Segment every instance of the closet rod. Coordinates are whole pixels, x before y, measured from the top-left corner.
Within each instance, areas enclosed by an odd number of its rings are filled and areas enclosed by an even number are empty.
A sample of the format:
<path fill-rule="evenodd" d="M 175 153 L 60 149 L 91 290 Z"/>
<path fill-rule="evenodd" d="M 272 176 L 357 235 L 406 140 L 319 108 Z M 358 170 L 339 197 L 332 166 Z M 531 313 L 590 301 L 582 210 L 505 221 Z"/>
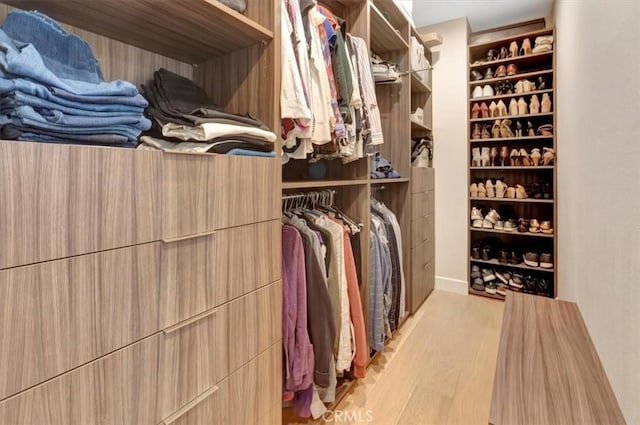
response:
<path fill-rule="evenodd" d="M 289 195 L 284 195 L 282 196 L 282 200 L 296 199 L 304 198 L 314 194 L 326 193 L 328 192 L 332 194 L 336 194 L 336 190 L 334 189 L 323 189 L 325 190 L 318 191 L 314 191 L 302 193 L 298 193 Z"/>

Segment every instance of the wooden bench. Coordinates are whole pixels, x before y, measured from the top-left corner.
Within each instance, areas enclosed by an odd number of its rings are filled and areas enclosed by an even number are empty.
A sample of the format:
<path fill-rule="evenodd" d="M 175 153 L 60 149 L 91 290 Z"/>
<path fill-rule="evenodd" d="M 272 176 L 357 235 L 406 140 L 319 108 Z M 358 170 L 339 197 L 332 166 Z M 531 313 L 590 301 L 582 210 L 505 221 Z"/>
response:
<path fill-rule="evenodd" d="M 506 302 L 497 361 L 489 423 L 493 425 L 558 425 L 562 424 L 597 425 L 610 425 L 625 424 L 624 418 L 576 304 L 547 298 L 510 292 L 506 298 Z"/>

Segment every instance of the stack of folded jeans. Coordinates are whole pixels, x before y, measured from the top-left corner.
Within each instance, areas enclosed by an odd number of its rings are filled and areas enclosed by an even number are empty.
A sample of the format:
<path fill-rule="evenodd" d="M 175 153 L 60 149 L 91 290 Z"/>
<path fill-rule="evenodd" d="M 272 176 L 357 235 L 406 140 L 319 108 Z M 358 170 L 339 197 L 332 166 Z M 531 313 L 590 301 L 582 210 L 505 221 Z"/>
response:
<path fill-rule="evenodd" d="M 68 33 L 56 22 L 45 15 L 35 12 L 16 11 L 9 13 L 0 31 L 0 131 L 2 138 L 57 143 L 93 144 L 128 147 L 134 147 L 141 132 L 150 129 L 151 123 L 144 115 L 144 109 L 148 104 L 133 84 L 123 81 L 105 82 L 98 63 L 89 45 L 79 37 Z"/>
<path fill-rule="evenodd" d="M 266 156 L 271 157 L 275 156 L 274 149 L 275 135 L 263 123 L 247 114 L 241 115 L 226 113 L 208 97 L 204 90 L 188 79 L 164 69 L 154 72 L 154 80 L 142 88 L 150 104 L 147 113 L 155 121 L 153 130 L 141 138 L 141 149 L 155 149 L 171 151 L 208 152 L 235 155 Z"/>

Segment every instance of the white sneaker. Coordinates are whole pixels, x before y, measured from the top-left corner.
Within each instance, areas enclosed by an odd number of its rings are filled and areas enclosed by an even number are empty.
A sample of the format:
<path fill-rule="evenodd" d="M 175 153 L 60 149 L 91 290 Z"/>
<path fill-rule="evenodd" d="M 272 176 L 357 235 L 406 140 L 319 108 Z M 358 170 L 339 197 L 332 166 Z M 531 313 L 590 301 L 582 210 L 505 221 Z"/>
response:
<path fill-rule="evenodd" d="M 497 230 L 504 230 L 504 221 L 499 221 L 495 224 L 494 229 Z"/>
<path fill-rule="evenodd" d="M 489 221 L 485 219 L 482 222 L 482 228 L 488 229 L 492 229 L 494 228 L 494 224 Z"/>
<path fill-rule="evenodd" d="M 472 93 L 472 98 L 475 99 L 483 97 L 483 88 L 480 86 L 476 86 Z"/>
<path fill-rule="evenodd" d="M 471 220 L 473 221 L 478 220 L 482 220 L 483 218 L 481 210 L 475 207 L 473 207 L 471 211 Z"/>
<path fill-rule="evenodd" d="M 472 227 L 475 228 L 483 228 L 483 224 L 484 220 L 480 219 L 478 220 L 474 220 L 472 223 Z"/>
<path fill-rule="evenodd" d="M 494 96 L 494 92 L 493 88 L 489 85 L 485 85 L 482 90 L 483 94 L 483 97 L 490 97 Z"/>
<path fill-rule="evenodd" d="M 501 218 L 500 216 L 495 209 L 491 209 L 487 215 L 485 216 L 485 220 L 489 222 L 493 225 L 495 225 Z"/>

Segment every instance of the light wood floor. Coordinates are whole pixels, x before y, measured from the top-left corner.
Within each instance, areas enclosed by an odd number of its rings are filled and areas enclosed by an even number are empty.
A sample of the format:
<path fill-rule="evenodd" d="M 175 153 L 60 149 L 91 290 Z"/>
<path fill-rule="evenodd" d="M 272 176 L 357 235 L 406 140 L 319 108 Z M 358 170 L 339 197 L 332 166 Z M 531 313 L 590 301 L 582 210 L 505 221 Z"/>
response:
<path fill-rule="evenodd" d="M 358 383 L 337 408 L 357 417 L 360 421 L 333 421 L 340 424 L 347 423 L 352 424 L 365 423 L 368 418 L 374 419 L 368 423 L 384 425 L 446 425 L 451 424 L 468 425 L 488 423 L 493 381 L 503 312 L 503 302 L 475 296 L 466 296 L 435 290 L 418 312 L 406 322 L 402 329 L 389 345 L 386 353 L 378 357 L 369 369 L 366 379 Z"/>

